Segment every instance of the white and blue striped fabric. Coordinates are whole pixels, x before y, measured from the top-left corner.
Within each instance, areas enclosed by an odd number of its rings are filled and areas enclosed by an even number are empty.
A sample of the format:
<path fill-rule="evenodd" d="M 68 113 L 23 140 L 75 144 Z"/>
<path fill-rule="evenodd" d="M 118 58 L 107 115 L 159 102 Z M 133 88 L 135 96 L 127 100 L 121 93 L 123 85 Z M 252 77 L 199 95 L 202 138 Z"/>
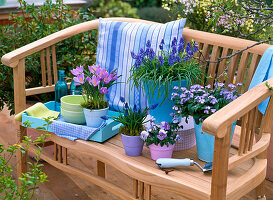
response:
<path fill-rule="evenodd" d="M 186 19 L 177 20 L 164 24 L 153 24 L 133 23 L 113 21 L 107 21 L 100 18 L 99 25 L 99 35 L 97 51 L 96 64 L 110 71 L 117 68 L 118 75 L 122 75 L 117 81 L 122 83 L 113 85 L 110 89 L 108 96 L 107 96 L 111 110 L 119 110 L 123 107 L 123 103 L 120 101 L 120 97 L 124 97 L 130 106 L 137 105 L 137 107 L 142 109 L 147 106 L 147 99 L 143 90 L 132 87 L 132 82 L 127 81 L 130 76 L 130 70 L 134 62 L 131 56 L 131 51 L 138 53 L 141 48 L 145 49 L 145 44 L 149 39 L 151 42 L 151 46 L 155 51 L 157 53 L 159 49 L 159 44 L 163 38 L 165 43 L 164 48 L 170 47 L 171 40 L 175 37 L 178 39 L 182 36 L 182 34 Z"/>

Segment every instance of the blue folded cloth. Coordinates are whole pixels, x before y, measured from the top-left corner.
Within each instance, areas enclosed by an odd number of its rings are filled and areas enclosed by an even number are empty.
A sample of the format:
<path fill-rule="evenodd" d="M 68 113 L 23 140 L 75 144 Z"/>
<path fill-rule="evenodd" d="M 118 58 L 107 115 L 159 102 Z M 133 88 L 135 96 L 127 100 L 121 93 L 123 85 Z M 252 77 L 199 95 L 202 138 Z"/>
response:
<path fill-rule="evenodd" d="M 67 138 L 67 139 L 75 141 L 76 139 L 80 139 L 87 140 L 95 133 L 101 129 L 106 126 L 106 122 L 104 122 L 97 128 L 89 127 L 85 125 L 78 125 L 66 122 L 65 121 L 61 116 L 58 120 L 53 120 L 52 124 L 50 124 L 50 127 L 57 136 Z"/>
<path fill-rule="evenodd" d="M 273 77 L 273 46 L 272 46 L 268 48 L 263 55 L 255 72 L 249 87 L 249 90 L 256 86 L 257 85 Z M 266 109 L 269 101 L 269 98 L 268 98 L 259 105 L 259 108 L 258 108 L 261 113 L 265 114 Z"/>

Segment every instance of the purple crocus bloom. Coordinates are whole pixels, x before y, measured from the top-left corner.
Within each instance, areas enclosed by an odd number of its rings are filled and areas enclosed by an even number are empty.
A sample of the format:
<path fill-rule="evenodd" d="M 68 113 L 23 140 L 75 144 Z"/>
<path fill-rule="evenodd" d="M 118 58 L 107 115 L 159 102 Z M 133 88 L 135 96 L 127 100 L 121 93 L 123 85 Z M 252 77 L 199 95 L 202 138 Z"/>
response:
<path fill-rule="evenodd" d="M 74 81 L 79 84 L 84 84 L 84 79 L 85 81 L 84 74 L 77 74 L 77 76 L 73 78 Z"/>
<path fill-rule="evenodd" d="M 99 72 L 99 74 L 97 74 L 101 81 L 102 80 L 106 77 L 108 77 L 109 74 L 106 69 L 101 69 Z"/>
<path fill-rule="evenodd" d="M 105 84 L 109 84 L 113 79 L 112 78 L 113 75 L 110 74 L 110 75 L 106 77 L 105 76 L 103 80 Z"/>
<path fill-rule="evenodd" d="M 78 76 L 76 75 L 83 73 L 83 66 L 79 66 L 81 67 L 75 67 L 77 68 L 70 71 L 74 76 Z"/>
<path fill-rule="evenodd" d="M 94 74 L 97 73 L 98 69 L 100 72 L 101 67 L 100 69 L 100 66 L 92 65 L 93 66 L 88 66 L 88 68 L 90 72 L 90 73 Z"/>
<path fill-rule="evenodd" d="M 109 92 L 106 87 L 102 87 L 101 89 L 100 87 L 100 93 L 103 94 L 108 94 Z"/>
<path fill-rule="evenodd" d="M 167 132 L 164 130 L 160 129 L 159 133 L 158 133 L 157 137 L 159 140 L 163 140 L 167 135 Z"/>
<path fill-rule="evenodd" d="M 87 76 L 85 81 L 88 81 L 91 86 L 92 84 L 92 79 L 88 76 Z"/>
<path fill-rule="evenodd" d="M 140 137 L 143 141 L 146 141 L 147 137 L 148 139 L 149 133 L 146 131 L 142 131 Z"/>
<path fill-rule="evenodd" d="M 98 86 L 100 83 L 100 78 L 94 75 L 93 76 L 91 81 L 94 87 Z"/>
<path fill-rule="evenodd" d="M 162 121 L 160 125 L 160 128 L 166 130 L 170 130 L 170 124 L 169 126 L 168 122 L 164 121 Z"/>

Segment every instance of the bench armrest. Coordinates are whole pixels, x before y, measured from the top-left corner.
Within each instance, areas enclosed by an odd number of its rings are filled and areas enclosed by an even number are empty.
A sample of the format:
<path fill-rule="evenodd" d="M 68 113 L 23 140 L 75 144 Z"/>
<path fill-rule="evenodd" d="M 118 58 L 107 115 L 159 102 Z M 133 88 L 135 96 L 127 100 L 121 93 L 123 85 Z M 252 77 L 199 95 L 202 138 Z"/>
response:
<path fill-rule="evenodd" d="M 216 136 L 220 138 L 224 137 L 226 133 L 226 129 L 235 121 L 237 120 L 248 112 L 252 109 L 257 106 L 271 95 L 273 94 L 273 91 L 268 89 L 264 82 L 263 82 L 245 93 L 232 102 L 227 105 L 212 115 L 207 118 L 203 123 L 202 128 L 203 131 L 209 134 Z M 273 85 L 273 78 L 272 78 L 268 80 L 269 85 Z"/>

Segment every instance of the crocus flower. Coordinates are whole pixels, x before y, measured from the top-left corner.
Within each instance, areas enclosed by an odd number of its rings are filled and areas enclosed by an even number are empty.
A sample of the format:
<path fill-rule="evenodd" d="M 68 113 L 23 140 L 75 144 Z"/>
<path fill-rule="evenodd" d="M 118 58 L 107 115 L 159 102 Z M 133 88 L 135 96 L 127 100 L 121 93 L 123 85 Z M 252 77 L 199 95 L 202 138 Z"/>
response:
<path fill-rule="evenodd" d="M 110 74 L 109 76 L 105 77 L 104 76 L 104 80 L 103 78 L 105 84 L 109 84 L 112 80 L 112 75 Z"/>
<path fill-rule="evenodd" d="M 77 74 L 77 76 L 72 79 L 79 84 L 84 84 L 84 79 L 85 81 L 84 76 L 84 74 Z"/>
<path fill-rule="evenodd" d="M 108 77 L 109 74 L 106 69 L 101 69 L 103 70 L 100 70 L 98 75 L 101 81 L 102 80 L 106 77 Z M 110 82 L 110 81 L 109 80 L 109 82 Z"/>
<path fill-rule="evenodd" d="M 100 87 L 100 93 L 103 94 L 108 94 L 109 92 L 106 87 L 102 87 L 101 89 Z"/>
<path fill-rule="evenodd" d="M 159 140 L 163 140 L 167 135 L 167 132 L 165 130 L 161 129 L 160 130 L 157 136 L 157 137 Z"/>
<path fill-rule="evenodd" d="M 162 121 L 160 125 L 160 128 L 166 130 L 170 130 L 170 124 L 169 126 L 168 122 L 164 121 Z"/>
<path fill-rule="evenodd" d="M 140 137 L 143 141 L 146 141 L 147 137 L 148 139 L 149 133 L 146 131 L 142 131 Z"/>
<path fill-rule="evenodd" d="M 74 76 L 78 76 L 76 75 L 83 73 L 83 66 L 79 66 L 81 67 L 75 67 L 77 68 L 70 71 Z"/>
<path fill-rule="evenodd" d="M 98 86 L 100 83 L 100 79 L 96 76 L 94 74 L 91 81 L 94 87 Z"/>

